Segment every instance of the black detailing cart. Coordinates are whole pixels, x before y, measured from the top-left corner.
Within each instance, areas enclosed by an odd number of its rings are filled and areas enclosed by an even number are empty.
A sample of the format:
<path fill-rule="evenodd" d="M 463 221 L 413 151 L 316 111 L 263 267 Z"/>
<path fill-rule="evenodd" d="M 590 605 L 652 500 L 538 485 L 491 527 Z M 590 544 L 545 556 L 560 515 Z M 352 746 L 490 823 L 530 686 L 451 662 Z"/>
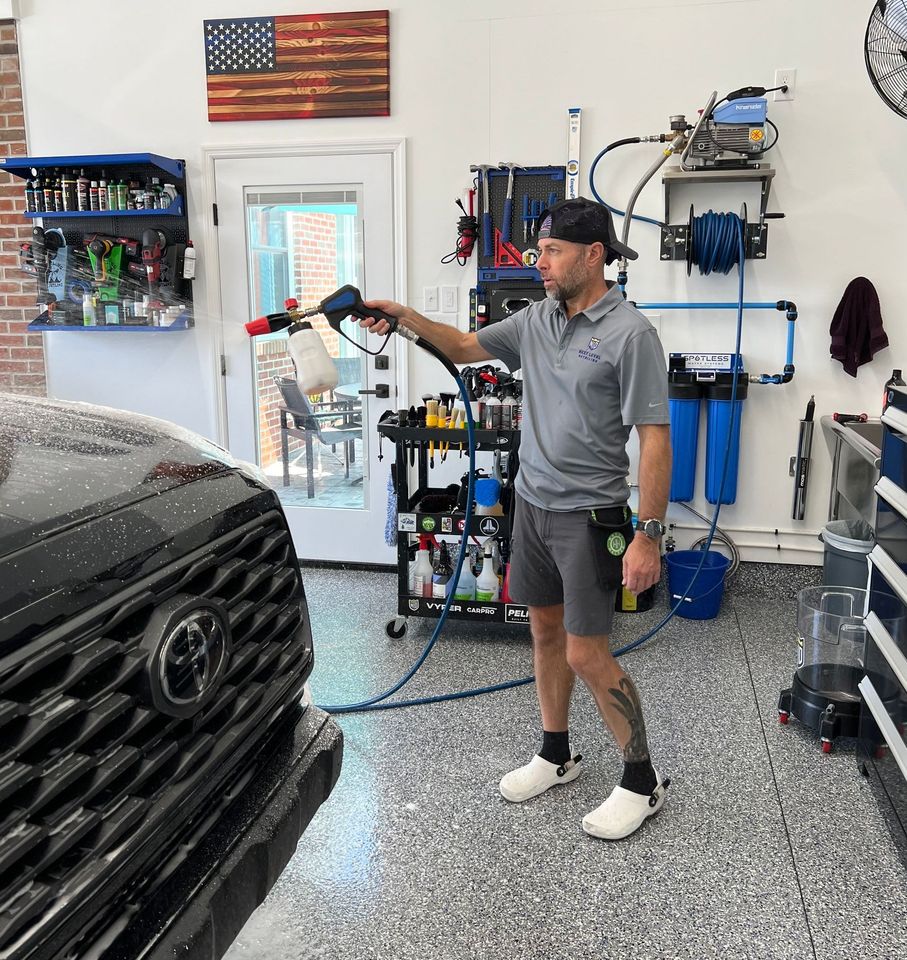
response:
<path fill-rule="evenodd" d="M 443 498 L 447 488 L 430 487 L 428 480 L 430 450 L 437 459 L 446 448 L 447 458 L 463 456 L 463 473 L 468 469 L 468 441 L 466 429 L 400 427 L 393 417 L 378 424 L 378 434 L 394 443 L 395 457 L 393 472 L 397 511 L 397 556 L 398 594 L 397 615 L 388 621 L 384 630 L 391 639 L 399 639 L 405 634 L 409 617 L 439 617 L 446 600 L 411 595 L 409 591 L 409 566 L 420 535 L 457 539 L 461 538 L 465 516 L 462 510 L 451 509 L 438 512 L 431 510 L 432 499 Z M 502 493 L 503 516 L 473 515 L 469 533 L 481 541 L 491 537 L 509 544 L 513 517 L 513 482 L 518 468 L 519 430 L 489 430 L 476 428 L 475 433 L 476 451 L 501 451 L 505 477 Z M 528 625 L 528 607 L 514 603 L 453 600 L 448 616 L 453 619 Z M 411 465 L 417 470 L 417 488 L 410 491 L 409 472 Z"/>

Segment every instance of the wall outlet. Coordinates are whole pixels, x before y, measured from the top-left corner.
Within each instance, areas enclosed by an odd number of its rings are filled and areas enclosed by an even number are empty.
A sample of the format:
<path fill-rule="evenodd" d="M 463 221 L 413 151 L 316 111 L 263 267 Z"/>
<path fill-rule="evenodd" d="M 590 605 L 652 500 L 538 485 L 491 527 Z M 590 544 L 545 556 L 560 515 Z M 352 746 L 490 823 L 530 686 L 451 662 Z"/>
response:
<path fill-rule="evenodd" d="M 458 288 L 455 286 L 441 286 L 441 311 L 447 313 L 453 313 L 457 312 L 458 306 Z"/>
<path fill-rule="evenodd" d="M 423 309 L 426 313 L 439 311 L 439 301 L 438 286 L 432 287 L 423 287 Z"/>
<path fill-rule="evenodd" d="M 796 68 L 783 68 L 776 70 L 775 77 L 774 86 L 781 86 L 785 85 L 789 88 L 785 91 L 779 90 L 774 91 L 774 101 L 795 100 L 796 77 L 797 73 Z"/>

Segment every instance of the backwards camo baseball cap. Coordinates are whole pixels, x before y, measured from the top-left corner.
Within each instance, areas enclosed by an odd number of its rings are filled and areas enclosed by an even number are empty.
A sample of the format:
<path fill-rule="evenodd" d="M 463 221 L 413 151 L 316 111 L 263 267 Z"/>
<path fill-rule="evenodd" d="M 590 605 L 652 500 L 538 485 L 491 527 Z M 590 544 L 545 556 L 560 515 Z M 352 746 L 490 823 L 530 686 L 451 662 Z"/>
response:
<path fill-rule="evenodd" d="M 617 239 L 610 211 L 601 204 L 585 198 L 577 198 L 560 201 L 543 212 L 536 222 L 536 236 L 538 240 L 549 238 L 584 244 L 600 242 L 606 247 L 606 263 L 610 264 L 621 256 L 634 261 L 639 255 Z"/>

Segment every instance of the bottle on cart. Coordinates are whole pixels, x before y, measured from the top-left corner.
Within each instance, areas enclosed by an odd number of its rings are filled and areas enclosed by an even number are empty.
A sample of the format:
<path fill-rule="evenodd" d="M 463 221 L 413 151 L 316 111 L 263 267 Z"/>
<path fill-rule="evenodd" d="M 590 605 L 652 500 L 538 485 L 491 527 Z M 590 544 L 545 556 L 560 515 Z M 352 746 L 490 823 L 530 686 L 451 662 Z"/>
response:
<path fill-rule="evenodd" d="M 442 541 L 434 566 L 432 580 L 432 597 L 445 600 L 450 590 L 453 570 L 449 554 L 447 541 Z"/>
<path fill-rule="evenodd" d="M 196 274 L 196 251 L 192 240 L 188 240 L 186 246 L 184 253 L 183 270 L 183 279 L 194 279 Z"/>
<path fill-rule="evenodd" d="M 33 181 L 29 179 L 30 180 L 26 180 L 25 190 L 26 212 L 33 213 L 37 211 L 35 200 L 35 186 Z"/>
<path fill-rule="evenodd" d="M 474 601 L 476 594 L 476 578 L 472 570 L 473 560 L 468 550 L 464 557 L 459 577 L 457 580 L 454 592 L 455 599 L 463 601 Z"/>
<path fill-rule="evenodd" d="M 476 600 L 482 602 L 493 602 L 498 600 L 499 594 L 499 581 L 498 576 L 494 569 L 494 563 L 491 543 L 486 541 L 481 572 L 476 582 Z"/>
<path fill-rule="evenodd" d="M 90 208 L 90 182 L 83 167 L 76 182 L 76 199 L 78 211 L 88 211 Z"/>
<path fill-rule="evenodd" d="M 92 211 L 99 211 L 99 187 L 97 181 L 91 180 L 89 188 L 89 209 Z"/>
<path fill-rule="evenodd" d="M 98 185 L 98 210 L 109 210 L 108 193 L 108 181 L 102 177 Z"/>
<path fill-rule="evenodd" d="M 55 212 L 54 187 L 53 178 L 48 175 L 42 182 L 42 187 L 44 206 L 46 213 Z"/>
<path fill-rule="evenodd" d="M 65 172 L 62 179 L 63 199 L 63 209 L 68 212 L 76 210 L 76 182 L 74 172 L 70 170 L 69 172 Z"/>
<path fill-rule="evenodd" d="M 886 410 L 889 404 L 889 391 L 892 386 L 903 386 L 907 385 L 901 375 L 903 370 L 899 369 L 893 369 L 892 375 L 885 384 L 884 389 L 883 396 L 882 413 Z"/>
<path fill-rule="evenodd" d="M 486 430 L 498 430 L 501 426 L 501 412 L 502 404 L 500 398 L 493 392 L 485 398 L 484 413 L 484 425 Z"/>
<path fill-rule="evenodd" d="M 413 568 L 413 579 L 412 592 L 413 596 L 432 597 L 432 581 L 433 571 L 427 539 L 420 537 L 419 546 Z"/>
<path fill-rule="evenodd" d="M 54 210 L 57 212 L 64 212 L 65 208 L 64 203 L 62 176 L 57 172 L 54 181 Z"/>

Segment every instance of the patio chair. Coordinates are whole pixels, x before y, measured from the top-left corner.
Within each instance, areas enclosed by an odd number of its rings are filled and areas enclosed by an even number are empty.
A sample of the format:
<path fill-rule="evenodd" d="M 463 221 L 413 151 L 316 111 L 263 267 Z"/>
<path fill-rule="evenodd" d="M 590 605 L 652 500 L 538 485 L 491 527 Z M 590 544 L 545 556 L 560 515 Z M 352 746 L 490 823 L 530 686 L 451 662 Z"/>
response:
<path fill-rule="evenodd" d="M 314 440 L 336 449 L 337 444 L 343 444 L 344 454 L 345 478 L 349 478 L 349 464 L 355 460 L 354 441 L 362 439 L 362 423 L 350 423 L 349 404 L 318 403 L 317 408 L 302 391 L 294 378 L 275 376 L 274 381 L 284 401 L 280 408 L 281 438 L 281 451 L 283 463 L 283 486 L 289 486 L 289 436 L 305 440 L 307 480 L 307 495 L 309 499 L 315 497 L 313 460 Z"/>

